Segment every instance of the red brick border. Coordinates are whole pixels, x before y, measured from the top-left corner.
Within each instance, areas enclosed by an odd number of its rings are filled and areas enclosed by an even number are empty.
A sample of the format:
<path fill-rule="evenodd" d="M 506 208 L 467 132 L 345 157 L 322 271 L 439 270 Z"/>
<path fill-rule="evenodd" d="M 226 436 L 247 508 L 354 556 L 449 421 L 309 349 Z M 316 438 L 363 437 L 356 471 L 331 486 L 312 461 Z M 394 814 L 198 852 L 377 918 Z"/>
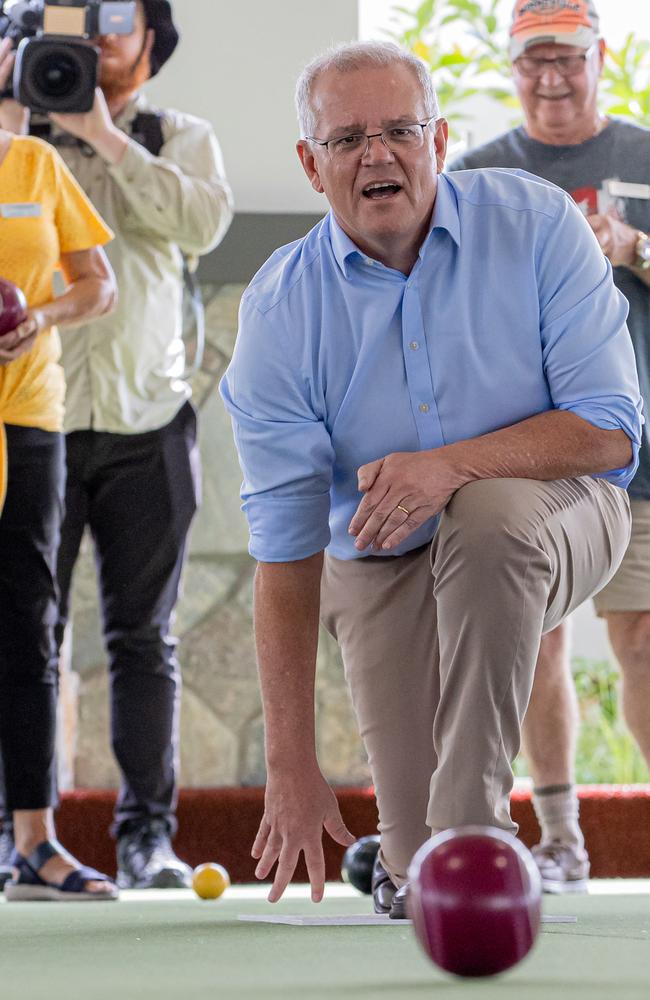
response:
<path fill-rule="evenodd" d="M 179 829 L 175 844 L 178 854 L 194 865 L 211 860 L 221 862 L 228 870 L 234 882 L 254 882 L 254 865 L 249 851 L 263 810 L 263 788 L 213 788 L 182 790 L 178 808 Z M 629 786 L 584 786 L 580 788 L 581 820 L 592 863 L 593 877 L 650 877 L 650 785 Z M 112 790 L 80 790 L 63 794 L 57 821 L 58 834 L 65 846 L 85 862 L 113 875 L 115 870 L 114 846 L 108 834 L 115 794 Z M 359 836 L 375 832 L 377 817 L 373 789 L 339 788 L 337 792 L 344 818 L 352 832 Z M 520 827 L 520 837 L 529 847 L 538 840 L 538 830 L 528 792 L 515 792 L 512 799 L 512 815 Z M 342 849 L 326 837 L 327 878 L 333 880 L 339 877 Z M 298 880 L 307 879 L 304 867 L 299 867 Z"/>

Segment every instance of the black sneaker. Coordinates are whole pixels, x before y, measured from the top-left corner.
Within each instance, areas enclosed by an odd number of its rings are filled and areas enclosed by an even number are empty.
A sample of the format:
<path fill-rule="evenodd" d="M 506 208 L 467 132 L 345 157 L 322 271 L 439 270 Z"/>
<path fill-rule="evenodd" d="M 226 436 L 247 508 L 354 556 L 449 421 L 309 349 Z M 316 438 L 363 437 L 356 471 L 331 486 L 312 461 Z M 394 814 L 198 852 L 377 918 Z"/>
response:
<path fill-rule="evenodd" d="M 166 822 L 161 819 L 151 819 L 120 835 L 117 844 L 117 855 L 118 869 L 116 882 L 120 889 L 150 889 L 191 888 L 193 869 L 176 856 L 172 847 L 170 835 Z"/>
<path fill-rule="evenodd" d="M 0 891 L 2 891 L 6 882 L 12 878 L 13 872 L 10 859 L 15 846 L 13 836 L 13 831 L 12 827 L 3 827 L 0 831 Z"/>

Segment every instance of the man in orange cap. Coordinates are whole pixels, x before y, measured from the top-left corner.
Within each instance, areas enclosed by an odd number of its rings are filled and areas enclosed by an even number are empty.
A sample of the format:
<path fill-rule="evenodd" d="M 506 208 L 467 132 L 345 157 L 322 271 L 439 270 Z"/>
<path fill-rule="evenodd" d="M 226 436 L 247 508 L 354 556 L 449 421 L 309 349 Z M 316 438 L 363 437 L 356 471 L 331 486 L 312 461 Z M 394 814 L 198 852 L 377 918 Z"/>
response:
<path fill-rule="evenodd" d="M 509 51 L 516 88 L 524 111 L 524 125 L 457 159 L 450 168 L 504 167 L 523 168 L 564 188 L 578 202 L 613 269 L 614 281 L 630 303 L 628 324 L 634 345 L 642 394 L 650 403 L 650 219 L 650 130 L 625 120 L 602 115 L 598 108 L 598 87 L 607 46 L 600 36 L 599 18 L 593 0 L 518 0 L 513 11 Z M 573 782 L 573 763 L 578 717 L 576 698 L 570 670 L 568 625 L 564 623 L 543 637 L 532 696 L 523 731 L 524 744 L 535 787 L 533 800 L 543 836 L 534 852 L 548 892 L 584 890 L 590 867 L 578 821 L 578 802 Z M 633 520 L 632 541 L 617 574 L 593 600 L 598 614 L 606 620 L 611 644 L 622 669 L 624 718 L 650 764 L 650 458 L 650 444 L 644 432 L 639 469 L 629 488 Z M 598 350 L 597 327 L 594 323 L 594 350 Z"/>

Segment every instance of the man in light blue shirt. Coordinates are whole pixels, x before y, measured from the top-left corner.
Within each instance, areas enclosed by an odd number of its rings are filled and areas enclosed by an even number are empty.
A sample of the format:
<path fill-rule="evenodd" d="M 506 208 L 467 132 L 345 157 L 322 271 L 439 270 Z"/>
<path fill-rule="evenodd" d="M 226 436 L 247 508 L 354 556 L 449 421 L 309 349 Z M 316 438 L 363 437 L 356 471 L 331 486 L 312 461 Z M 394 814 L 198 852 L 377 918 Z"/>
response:
<path fill-rule="evenodd" d="M 242 302 L 238 342 L 221 390 L 233 423 L 244 479 L 242 494 L 256 560 L 256 637 L 265 714 L 268 781 L 265 813 L 253 850 L 261 879 L 278 863 L 270 900 L 279 899 L 304 851 L 315 901 L 322 897 L 324 870 L 321 840 L 323 827 L 342 845 L 352 841 L 315 757 L 313 690 L 319 617 L 340 644 L 377 794 L 381 840 L 374 890 L 376 910 L 403 916 L 409 859 L 431 832 L 473 822 L 514 830 L 507 801 L 540 638 L 614 573 L 629 539 L 630 517 L 625 488 L 636 468 L 642 417 L 633 352 L 625 324 L 627 305 L 612 284 L 611 270 L 587 224 L 565 193 L 524 173 L 484 170 L 442 177 L 447 134 L 425 64 L 389 43 L 359 43 L 340 47 L 309 64 L 298 83 L 299 157 L 313 188 L 327 196 L 332 211 L 304 239 L 277 251 L 254 278 Z"/>

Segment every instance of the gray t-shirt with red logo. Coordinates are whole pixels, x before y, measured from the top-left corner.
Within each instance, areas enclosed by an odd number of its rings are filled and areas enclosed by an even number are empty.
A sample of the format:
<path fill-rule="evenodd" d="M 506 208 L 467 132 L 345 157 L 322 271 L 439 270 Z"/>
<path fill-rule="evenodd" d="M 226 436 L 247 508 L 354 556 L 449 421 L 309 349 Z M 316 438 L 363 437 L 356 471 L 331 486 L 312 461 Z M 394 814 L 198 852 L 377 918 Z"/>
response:
<path fill-rule="evenodd" d="M 611 118 L 607 127 L 597 135 L 581 144 L 570 146 L 549 145 L 530 138 L 521 126 L 456 159 L 446 167 L 448 171 L 492 167 L 524 169 L 561 187 L 571 195 L 586 215 L 611 212 L 636 229 L 650 233 L 650 130 L 621 119 Z M 639 469 L 629 488 L 630 495 L 636 498 L 650 499 L 650 288 L 628 268 L 618 267 L 613 270 L 615 284 L 630 302 L 628 324 L 635 351 L 641 391 L 645 403 L 646 421 L 644 427 Z"/>

